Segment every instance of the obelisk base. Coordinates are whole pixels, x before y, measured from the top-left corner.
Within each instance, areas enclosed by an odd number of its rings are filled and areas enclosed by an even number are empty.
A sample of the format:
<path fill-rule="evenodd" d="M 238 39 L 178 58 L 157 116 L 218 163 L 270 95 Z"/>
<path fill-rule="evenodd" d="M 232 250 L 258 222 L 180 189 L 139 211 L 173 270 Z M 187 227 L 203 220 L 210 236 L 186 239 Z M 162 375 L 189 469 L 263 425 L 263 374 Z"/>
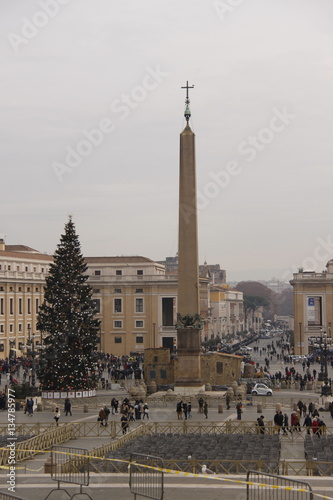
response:
<path fill-rule="evenodd" d="M 189 395 L 196 394 L 206 388 L 201 377 L 201 329 L 177 329 L 177 378 L 175 382 L 174 391 L 176 394 Z"/>

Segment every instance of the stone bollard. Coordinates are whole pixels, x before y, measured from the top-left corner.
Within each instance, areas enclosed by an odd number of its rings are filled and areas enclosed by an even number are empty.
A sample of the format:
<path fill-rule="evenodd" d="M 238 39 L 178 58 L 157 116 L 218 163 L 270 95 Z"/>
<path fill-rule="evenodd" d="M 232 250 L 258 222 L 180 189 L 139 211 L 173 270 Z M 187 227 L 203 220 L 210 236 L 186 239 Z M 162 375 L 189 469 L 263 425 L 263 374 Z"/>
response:
<path fill-rule="evenodd" d="M 37 403 L 37 412 L 39 412 L 43 411 L 43 407 L 42 403 Z"/>
<path fill-rule="evenodd" d="M 218 407 L 218 413 L 223 413 L 223 404 L 219 404 Z"/>
<path fill-rule="evenodd" d="M 84 404 L 83 409 L 84 413 L 88 413 L 88 405 L 86 404 Z"/>
<path fill-rule="evenodd" d="M 47 474 L 51 474 L 51 472 L 56 472 L 56 470 L 57 464 L 55 463 L 52 464 L 51 462 L 51 458 L 48 458 L 44 465 L 44 473 Z"/>
<path fill-rule="evenodd" d="M 293 403 L 293 408 L 292 406 L 293 411 L 297 411 L 298 409 L 297 403 Z"/>
<path fill-rule="evenodd" d="M 15 409 L 16 411 L 20 411 L 21 407 L 21 403 L 20 401 L 16 401 L 15 405 Z"/>
<path fill-rule="evenodd" d="M 262 404 L 260 403 L 258 403 L 257 406 L 257 413 L 262 413 L 263 412 L 262 408 Z"/>

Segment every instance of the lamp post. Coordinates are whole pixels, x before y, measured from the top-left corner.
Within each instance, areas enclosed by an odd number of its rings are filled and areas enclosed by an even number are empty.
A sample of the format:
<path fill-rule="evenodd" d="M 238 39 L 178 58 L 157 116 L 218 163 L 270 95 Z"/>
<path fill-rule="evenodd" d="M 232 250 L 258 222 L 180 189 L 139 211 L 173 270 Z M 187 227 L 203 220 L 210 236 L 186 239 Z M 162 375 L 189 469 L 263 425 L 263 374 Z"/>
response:
<path fill-rule="evenodd" d="M 320 372 L 318 376 L 318 380 L 323 382 L 326 384 L 322 387 L 322 391 L 321 395 L 324 396 L 332 395 L 331 384 L 331 380 L 328 379 L 328 371 L 327 362 L 328 346 L 332 345 L 332 337 L 327 337 L 327 333 L 321 328 L 320 331 L 320 336 L 314 337 L 309 337 L 309 343 L 315 348 L 320 349 L 320 361 L 321 367 Z M 330 332 L 330 326 L 329 329 Z"/>
<path fill-rule="evenodd" d="M 36 361 L 35 340 L 35 335 L 31 333 L 31 328 L 29 324 L 28 329 L 28 342 L 27 342 L 30 351 L 31 365 L 32 372 L 31 373 L 31 384 L 34 388 L 35 387 L 36 383 Z"/>

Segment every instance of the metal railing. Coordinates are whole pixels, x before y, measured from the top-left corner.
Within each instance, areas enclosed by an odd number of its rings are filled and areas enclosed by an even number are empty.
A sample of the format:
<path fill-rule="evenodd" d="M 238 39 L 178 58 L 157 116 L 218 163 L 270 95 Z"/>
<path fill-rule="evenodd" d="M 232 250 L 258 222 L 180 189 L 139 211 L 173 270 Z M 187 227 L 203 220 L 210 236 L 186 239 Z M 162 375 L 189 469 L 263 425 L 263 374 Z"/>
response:
<path fill-rule="evenodd" d="M 0 491 L 0 500 L 28 500 L 8 493 L 9 492 L 4 492 Z"/>
<path fill-rule="evenodd" d="M 313 495 L 311 486 L 306 482 L 295 480 L 253 470 L 250 470 L 247 475 L 247 500 L 261 500 L 269 497 L 272 500 L 313 500 Z M 303 490 L 301 491 L 295 491 L 297 490 Z"/>

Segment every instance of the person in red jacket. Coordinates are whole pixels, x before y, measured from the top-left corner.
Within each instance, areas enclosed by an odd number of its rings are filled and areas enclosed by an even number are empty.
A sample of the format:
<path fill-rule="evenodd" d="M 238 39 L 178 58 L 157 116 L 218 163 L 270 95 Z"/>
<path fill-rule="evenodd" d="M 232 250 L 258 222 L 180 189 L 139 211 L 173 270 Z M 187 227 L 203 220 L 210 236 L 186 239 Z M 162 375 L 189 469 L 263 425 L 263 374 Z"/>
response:
<path fill-rule="evenodd" d="M 313 434 L 317 434 L 319 438 L 319 425 L 317 417 L 314 417 L 312 423 L 312 428 Z"/>

